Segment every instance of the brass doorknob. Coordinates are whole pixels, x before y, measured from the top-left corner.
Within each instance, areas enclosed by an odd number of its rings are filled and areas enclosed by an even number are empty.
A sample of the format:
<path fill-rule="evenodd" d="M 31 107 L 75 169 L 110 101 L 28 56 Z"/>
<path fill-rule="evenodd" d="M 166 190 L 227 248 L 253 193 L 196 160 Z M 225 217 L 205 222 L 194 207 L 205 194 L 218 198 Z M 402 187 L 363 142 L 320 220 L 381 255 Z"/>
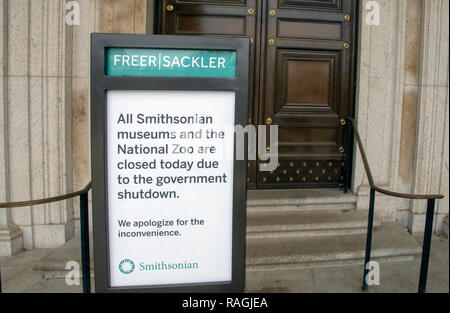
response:
<path fill-rule="evenodd" d="M 170 12 L 174 10 L 174 6 L 172 5 L 167 5 L 166 10 Z"/>
<path fill-rule="evenodd" d="M 270 10 L 269 13 L 272 17 L 273 16 L 276 14 L 276 11 L 274 10 Z"/>
<path fill-rule="evenodd" d="M 250 15 L 254 14 L 255 10 L 253 8 L 249 8 L 248 11 L 248 12 Z"/>

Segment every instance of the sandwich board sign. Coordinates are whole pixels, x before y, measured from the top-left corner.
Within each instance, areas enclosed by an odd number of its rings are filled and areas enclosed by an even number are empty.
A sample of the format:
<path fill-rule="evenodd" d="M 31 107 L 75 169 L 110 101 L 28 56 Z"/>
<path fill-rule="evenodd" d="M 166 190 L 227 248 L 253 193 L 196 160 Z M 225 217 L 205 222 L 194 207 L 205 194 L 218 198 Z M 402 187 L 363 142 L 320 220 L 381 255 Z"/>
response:
<path fill-rule="evenodd" d="M 104 34 L 93 34 L 91 40 L 91 127 L 95 288 L 97 292 L 243 292 L 245 278 L 246 160 L 236 160 L 236 139 L 230 130 L 236 125 L 245 125 L 248 119 L 248 93 L 249 41 L 245 38 Z"/>

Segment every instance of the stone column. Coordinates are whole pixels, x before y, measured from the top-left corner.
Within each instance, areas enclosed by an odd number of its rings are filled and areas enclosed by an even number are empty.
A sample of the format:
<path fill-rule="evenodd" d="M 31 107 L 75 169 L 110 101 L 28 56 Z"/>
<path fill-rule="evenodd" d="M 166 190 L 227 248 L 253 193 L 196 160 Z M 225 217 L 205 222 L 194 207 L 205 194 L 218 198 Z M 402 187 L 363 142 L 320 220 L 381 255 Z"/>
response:
<path fill-rule="evenodd" d="M 446 199 L 438 201 L 436 206 L 435 231 L 442 231 L 443 220 L 449 211 L 449 124 L 449 49 L 448 45 L 449 39 L 449 0 L 422 0 L 422 8 L 421 54 L 420 60 L 417 123 L 417 127 L 413 189 L 414 193 L 441 193 L 445 195 Z M 423 232 L 425 223 L 426 201 L 414 201 L 411 207 L 410 223 L 409 227 L 412 232 Z"/>
<path fill-rule="evenodd" d="M 91 180 L 90 167 L 90 34 L 95 31 L 95 14 L 98 1 L 84 0 L 80 0 L 80 25 L 73 26 L 72 76 L 72 138 L 73 178 L 73 184 L 75 189 L 82 189 Z M 79 197 L 74 200 L 74 219 L 75 233 L 78 234 L 80 226 L 79 219 Z"/>
<path fill-rule="evenodd" d="M 358 88 L 356 99 L 356 118 L 375 182 L 379 186 L 391 190 L 398 190 L 398 175 L 400 148 L 404 68 L 406 16 L 406 0 L 379 0 L 380 10 L 380 25 L 367 25 L 365 19 L 368 12 L 365 7 L 369 0 L 364 0 L 361 4 L 359 34 L 359 75 L 357 84 Z M 359 152 L 356 148 L 354 152 L 353 191 L 358 194 L 357 203 L 357 209 L 367 209 L 369 201 L 369 186 Z M 392 221 L 396 219 L 397 208 L 402 206 L 406 208 L 410 205 L 404 200 L 377 194 L 376 203 L 376 214 L 383 219 Z"/>
<path fill-rule="evenodd" d="M 7 71 L 3 84 L 6 118 L 2 129 L 4 136 L 6 149 L 4 154 L 6 177 L 5 187 L 1 186 L 0 191 L 5 193 L 7 201 L 17 201 L 44 198 L 63 194 L 72 191 L 71 126 L 71 76 L 72 54 L 72 29 L 65 24 L 65 1 L 55 0 L 4 0 L 3 9 L 8 8 L 2 13 L 7 23 L 2 32 L 7 44 L 5 60 Z M 11 221 L 23 232 L 23 248 L 28 249 L 57 247 L 73 237 L 74 232 L 72 199 L 51 204 L 10 209 Z"/>
<path fill-rule="evenodd" d="M 402 130 L 401 134 L 400 149 L 399 180 L 398 191 L 405 193 L 412 193 L 413 177 L 414 176 L 413 169 L 415 160 L 416 138 L 417 111 L 419 80 L 420 46 L 421 40 L 421 26 L 422 0 L 407 0 L 407 13 L 405 47 L 405 64 L 403 94 L 403 102 L 401 126 Z M 397 218 L 402 225 L 409 226 L 411 201 L 409 201 L 397 210 Z"/>
<path fill-rule="evenodd" d="M 7 83 L 8 67 L 8 63 L 7 59 L 8 53 L 8 38 L 7 34 L 8 30 L 8 0 L 0 0 L 0 86 L 0 202 L 10 202 L 9 192 L 8 145 L 8 130 L 7 91 L 8 87 Z M 12 223 L 11 216 L 11 209 L 4 208 L 0 208 L 0 256 L 10 256 L 23 248 L 23 238 L 22 233 L 17 226 Z"/>

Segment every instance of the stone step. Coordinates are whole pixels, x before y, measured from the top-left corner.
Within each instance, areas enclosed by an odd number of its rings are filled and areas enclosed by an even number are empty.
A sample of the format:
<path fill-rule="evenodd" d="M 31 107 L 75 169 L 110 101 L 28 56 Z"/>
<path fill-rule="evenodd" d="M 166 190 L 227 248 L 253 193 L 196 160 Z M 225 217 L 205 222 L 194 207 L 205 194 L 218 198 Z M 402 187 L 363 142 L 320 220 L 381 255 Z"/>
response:
<path fill-rule="evenodd" d="M 47 279 L 60 278 L 65 278 L 69 270 L 66 267 L 67 263 L 71 261 L 77 262 L 80 267 L 79 269 L 81 272 L 81 242 L 79 234 L 73 238 L 62 246 L 61 247 L 52 249 L 53 251 L 40 261 L 33 265 L 33 270 L 41 272 L 42 277 Z M 91 274 L 91 278 L 94 277 L 93 268 L 93 250 L 92 233 L 90 233 L 90 256 Z"/>
<path fill-rule="evenodd" d="M 356 209 L 356 196 L 350 192 L 346 194 L 337 189 L 305 189 L 301 190 L 250 190 L 247 194 L 247 212 L 262 211 L 272 211 L 276 210 L 281 211 L 304 210 L 327 210 L 332 209 L 336 210 L 351 209 Z"/>
<path fill-rule="evenodd" d="M 347 209 L 341 210 L 304 210 L 280 211 L 276 210 L 272 211 L 249 211 L 247 219 L 247 239 L 258 238 L 284 237 L 307 236 L 334 235 L 343 234 L 365 234 L 367 230 L 368 211 L 364 210 Z M 382 225 L 378 220 L 374 220 L 374 228 Z"/>
<path fill-rule="evenodd" d="M 250 233 L 247 240 L 247 270 L 286 269 L 294 268 L 315 267 L 358 264 L 363 264 L 365 249 L 365 243 L 366 237 L 365 233 L 357 233 L 353 234 L 342 234 L 334 236 L 301 236 L 285 237 L 281 236 L 267 237 L 252 237 Z M 421 248 L 407 231 L 401 226 L 395 223 L 378 226 L 374 230 L 374 234 L 372 254 L 372 260 L 383 261 L 411 261 L 421 252 Z M 65 267 L 68 261 L 77 261 L 81 266 L 80 257 L 80 238 L 77 236 L 61 247 L 56 249 L 46 257 L 34 265 L 33 269 L 40 272 L 44 278 L 65 278 L 68 271 Z M 91 268 L 93 266 L 91 250 Z M 95 275 L 92 270 L 91 276 Z"/>
<path fill-rule="evenodd" d="M 247 270 L 262 270 L 316 267 L 359 264 L 364 265 L 366 234 L 348 234 L 336 236 L 296 237 L 252 238 L 247 241 Z M 381 262 L 392 261 L 412 261 L 414 257 L 421 253 L 421 248 L 409 233 L 403 227 L 396 223 L 388 223 L 374 229 L 372 251 L 372 260 Z"/>

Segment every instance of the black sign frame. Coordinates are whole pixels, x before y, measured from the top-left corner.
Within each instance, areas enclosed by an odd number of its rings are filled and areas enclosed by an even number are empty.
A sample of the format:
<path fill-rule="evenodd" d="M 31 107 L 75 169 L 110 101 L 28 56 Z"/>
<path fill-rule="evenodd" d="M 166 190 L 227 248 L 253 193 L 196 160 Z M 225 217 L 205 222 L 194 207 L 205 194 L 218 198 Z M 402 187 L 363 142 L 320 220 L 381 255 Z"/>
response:
<path fill-rule="evenodd" d="M 107 172 L 107 130 L 106 115 L 107 111 L 106 94 L 107 90 L 174 90 L 235 91 L 235 124 L 245 126 L 248 121 L 248 89 L 249 67 L 249 51 L 250 43 L 248 38 L 152 35 L 106 34 L 93 33 L 91 37 L 91 155 L 93 227 L 95 285 L 95 292 L 173 292 L 202 293 L 243 292 L 245 283 L 246 229 L 246 196 L 247 148 L 244 160 L 236 160 L 236 140 L 234 141 L 233 190 L 232 273 L 232 282 L 205 283 L 149 286 L 119 287 L 110 287 L 108 227 Z M 106 52 L 107 48 L 134 48 L 208 50 L 229 50 L 236 51 L 236 78 L 161 77 L 106 76 Z M 248 139 L 245 138 L 245 147 Z"/>

